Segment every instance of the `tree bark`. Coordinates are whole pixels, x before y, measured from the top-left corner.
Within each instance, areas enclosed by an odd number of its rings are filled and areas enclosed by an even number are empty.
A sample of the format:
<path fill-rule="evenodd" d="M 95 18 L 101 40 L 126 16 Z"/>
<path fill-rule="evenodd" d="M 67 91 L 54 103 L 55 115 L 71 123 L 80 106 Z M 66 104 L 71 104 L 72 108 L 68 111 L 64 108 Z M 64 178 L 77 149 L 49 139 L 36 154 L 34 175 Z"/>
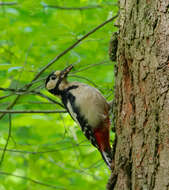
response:
<path fill-rule="evenodd" d="M 107 186 L 107 190 L 169 190 L 169 0 L 119 0 L 120 7 L 118 45 L 117 56 L 117 67 L 115 93 L 115 120 L 116 142 L 114 149 L 115 153 L 113 162 L 114 168 L 112 175 Z"/>

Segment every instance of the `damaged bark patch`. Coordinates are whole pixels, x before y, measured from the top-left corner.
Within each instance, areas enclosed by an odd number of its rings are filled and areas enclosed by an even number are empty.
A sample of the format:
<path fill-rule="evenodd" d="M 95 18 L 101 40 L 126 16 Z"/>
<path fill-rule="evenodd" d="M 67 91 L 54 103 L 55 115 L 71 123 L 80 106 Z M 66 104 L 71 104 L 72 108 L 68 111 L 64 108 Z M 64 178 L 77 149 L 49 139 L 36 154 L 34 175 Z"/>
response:
<path fill-rule="evenodd" d="M 123 79 L 124 85 L 124 92 L 123 94 L 125 95 L 123 99 L 125 100 L 125 103 L 123 109 L 123 116 L 124 114 L 123 122 L 124 127 L 128 122 L 131 114 L 132 114 L 133 110 L 133 109 L 132 105 L 130 101 L 130 97 L 132 93 L 131 75 L 130 74 L 129 67 L 131 66 L 132 62 L 132 60 L 127 60 L 123 65 L 123 75 L 124 81 Z"/>

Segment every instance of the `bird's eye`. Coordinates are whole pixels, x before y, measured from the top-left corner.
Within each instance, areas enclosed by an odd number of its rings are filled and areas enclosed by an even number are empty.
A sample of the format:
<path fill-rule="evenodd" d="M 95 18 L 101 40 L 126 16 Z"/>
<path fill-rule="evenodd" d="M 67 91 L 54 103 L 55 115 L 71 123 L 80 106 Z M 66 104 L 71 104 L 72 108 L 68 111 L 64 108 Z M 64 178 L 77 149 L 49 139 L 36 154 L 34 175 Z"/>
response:
<path fill-rule="evenodd" d="M 56 79 L 56 76 L 52 76 L 51 79 L 54 80 Z"/>

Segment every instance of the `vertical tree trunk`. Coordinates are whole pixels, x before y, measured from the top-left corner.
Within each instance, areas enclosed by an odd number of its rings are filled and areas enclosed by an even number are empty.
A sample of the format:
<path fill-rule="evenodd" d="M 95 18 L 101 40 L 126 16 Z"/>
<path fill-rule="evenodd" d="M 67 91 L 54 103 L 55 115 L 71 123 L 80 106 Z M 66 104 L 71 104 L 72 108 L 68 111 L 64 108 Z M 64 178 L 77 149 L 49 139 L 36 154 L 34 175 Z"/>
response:
<path fill-rule="evenodd" d="M 169 190 L 169 0 L 119 0 L 120 6 L 119 27 L 117 62 L 118 71 L 116 77 L 115 102 L 115 120 L 117 140 L 116 140 L 114 162 L 114 169 L 108 185 L 108 190 Z"/>

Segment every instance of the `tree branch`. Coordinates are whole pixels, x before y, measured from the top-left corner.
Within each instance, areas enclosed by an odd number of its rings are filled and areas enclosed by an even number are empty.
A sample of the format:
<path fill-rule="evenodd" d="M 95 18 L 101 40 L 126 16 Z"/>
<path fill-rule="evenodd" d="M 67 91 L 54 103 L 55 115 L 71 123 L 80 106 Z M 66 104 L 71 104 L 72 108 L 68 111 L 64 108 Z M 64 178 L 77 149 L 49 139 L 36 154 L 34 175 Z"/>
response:
<path fill-rule="evenodd" d="M 88 65 L 90 66 L 83 67 L 80 69 L 76 71 L 72 71 L 71 73 L 73 74 L 77 73 L 82 72 L 96 66 L 104 65 L 108 65 L 112 64 L 112 62 L 111 64 L 109 60 L 104 60 L 106 61 L 103 61 L 99 63 Z"/>
<path fill-rule="evenodd" d="M 46 99 L 50 102 L 55 103 L 53 104 L 57 104 L 63 108 L 65 108 L 64 105 L 57 101 L 56 101 L 53 99 L 47 96 L 40 92 L 36 92 L 38 93 L 34 93 Z"/>
<path fill-rule="evenodd" d="M 16 2 L 0 2 L 0 6 L 7 6 L 16 5 L 18 3 Z"/>
<path fill-rule="evenodd" d="M 53 153 L 65 150 L 71 149 L 75 147 L 76 145 L 76 147 L 81 146 L 89 146 L 85 144 L 82 144 L 83 141 L 79 143 L 77 143 L 74 145 L 68 146 L 60 149 L 56 149 L 41 151 L 35 151 L 37 152 L 33 151 L 22 150 L 12 149 L 6 149 L 6 151 L 11 152 L 19 153 L 24 154 L 42 154 L 49 153 Z M 0 148 L 0 151 L 4 151 L 4 148 Z"/>
<path fill-rule="evenodd" d="M 0 162 L 0 166 L 1 166 L 4 159 L 7 148 L 11 135 L 11 125 L 12 127 L 11 122 L 11 114 L 9 114 L 9 127 L 7 140 L 4 148 L 3 151 Z"/>
<path fill-rule="evenodd" d="M 18 89 L 8 88 L 4 88 L 0 87 L 0 90 L 5 91 L 10 91 L 14 93 L 15 91 L 15 93 L 20 95 L 23 94 L 28 93 L 32 93 L 40 96 L 55 104 L 57 104 L 63 108 L 65 108 L 64 105 L 57 101 L 56 101 L 40 92 L 32 90 L 31 91 L 27 91 L 23 89 Z M 8 96 L 0 97 L 1 100 L 1 98 L 5 98 L 11 95 L 6 95 Z"/>
<path fill-rule="evenodd" d="M 11 176 L 23 179 L 31 182 L 39 185 L 48 187 L 54 189 L 67 190 L 63 187 L 59 186 L 55 186 L 41 182 L 30 178 L 25 176 L 16 175 L 11 173 L 5 172 L 0 171 L 1 176 L 2 175 Z"/>
<path fill-rule="evenodd" d="M 82 10 L 91 9 L 102 8 L 102 6 L 100 5 L 92 5 L 88 6 L 76 7 L 67 7 L 55 5 L 44 5 L 44 8 L 51 8 L 65 10 Z"/>
<path fill-rule="evenodd" d="M 12 103 L 8 106 L 7 107 L 6 109 L 8 110 L 12 108 L 19 99 L 21 95 L 17 95 L 17 96 Z M 6 113 L 2 113 L 0 116 L 0 118 L 1 120 Z"/>
<path fill-rule="evenodd" d="M 68 76 L 72 77 L 79 78 L 87 81 L 97 88 L 99 87 L 93 82 L 87 78 L 85 77 L 71 74 Z"/>
<path fill-rule="evenodd" d="M 67 111 L 65 110 L 0 110 L 0 113 L 9 113 L 13 114 L 26 113 L 45 113 L 49 114 L 54 113 L 67 113 Z"/>
<path fill-rule="evenodd" d="M 15 94 L 12 93 L 4 96 L 2 96 L 0 98 L 0 100 L 4 99 Z"/>
<path fill-rule="evenodd" d="M 25 102 L 21 101 L 23 102 L 18 102 L 18 104 L 16 105 L 23 104 L 36 104 L 34 105 L 38 104 L 37 105 L 41 104 L 42 106 L 42 104 L 45 105 L 50 105 L 54 104 L 54 102 L 50 102 L 49 100 L 49 102 L 39 101 L 27 101 Z M 2 102 L 1 105 L 7 105 L 11 102 Z"/>

